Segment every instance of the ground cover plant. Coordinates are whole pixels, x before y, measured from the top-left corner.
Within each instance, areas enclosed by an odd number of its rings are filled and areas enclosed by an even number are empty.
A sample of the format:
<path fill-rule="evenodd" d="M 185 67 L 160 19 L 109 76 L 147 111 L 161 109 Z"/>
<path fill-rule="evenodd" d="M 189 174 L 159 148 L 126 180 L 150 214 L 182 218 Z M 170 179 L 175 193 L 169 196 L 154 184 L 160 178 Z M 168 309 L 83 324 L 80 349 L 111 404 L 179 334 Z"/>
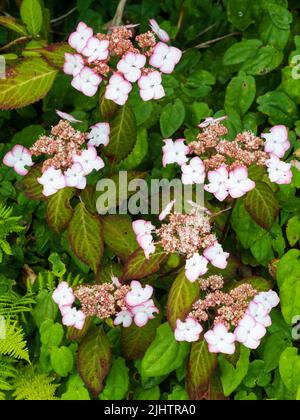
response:
<path fill-rule="evenodd" d="M 80 0 L 74 1 L 0 0 L 0 400 L 300 400 L 300 250 L 300 197 L 300 141 L 300 30 L 299 3 L 292 0 L 167 0 L 159 3 L 151 0 Z M 177 195 L 175 188 L 167 198 L 162 189 L 153 190 L 156 180 L 168 184 L 178 180 L 190 196 Z M 155 210 L 151 198 L 159 199 Z"/>

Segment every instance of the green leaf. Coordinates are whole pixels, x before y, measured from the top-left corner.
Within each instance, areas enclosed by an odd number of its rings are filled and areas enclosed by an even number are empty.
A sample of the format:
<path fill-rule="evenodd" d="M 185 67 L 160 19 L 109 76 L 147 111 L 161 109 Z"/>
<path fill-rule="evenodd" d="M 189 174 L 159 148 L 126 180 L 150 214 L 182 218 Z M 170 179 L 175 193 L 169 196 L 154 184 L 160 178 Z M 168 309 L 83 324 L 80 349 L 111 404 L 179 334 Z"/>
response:
<path fill-rule="evenodd" d="M 240 353 L 239 358 L 236 364 L 233 364 L 222 355 L 219 356 L 219 364 L 222 384 L 225 396 L 228 396 L 233 393 L 242 382 L 248 371 L 249 366 L 249 362 L 250 350 L 242 345 L 240 347 Z"/>
<path fill-rule="evenodd" d="M 299 217 L 295 216 L 288 221 L 288 222 L 286 230 L 287 240 L 288 238 L 289 243 L 292 247 L 299 241 L 300 235 L 300 221 Z"/>
<path fill-rule="evenodd" d="M 83 381 L 82 380 L 79 375 L 75 374 L 73 375 L 72 375 L 68 381 L 67 385 L 67 389 L 65 393 L 61 395 L 61 400 L 69 400 L 73 401 L 84 400 L 90 400 L 90 397 L 88 392 L 84 385 Z"/>
<path fill-rule="evenodd" d="M 271 189 L 266 183 L 260 181 L 256 181 L 256 186 L 253 190 L 248 193 L 244 201 L 245 208 L 258 225 L 268 230 L 271 228 L 277 217 L 279 212 L 279 207 L 278 202 L 275 195 Z"/>
<path fill-rule="evenodd" d="M 8 78 L 0 80 L 0 109 L 2 110 L 15 109 L 24 107 L 38 101 L 47 95 L 52 86 L 58 71 L 52 67 L 49 66 L 43 59 L 34 57 L 35 58 L 29 58 L 10 68 Z"/>
<path fill-rule="evenodd" d="M 156 337 L 146 352 L 142 360 L 141 371 L 143 378 L 153 377 L 166 375 L 172 372 L 182 365 L 188 354 L 190 346 L 187 342 L 177 342 L 175 339 L 174 334 L 168 323 L 164 323 L 157 330 Z"/>
<path fill-rule="evenodd" d="M 254 75 L 264 75 L 271 72 L 280 65 L 284 57 L 282 52 L 278 50 L 272 46 L 268 45 L 259 49 L 256 56 L 246 61 L 242 67 L 242 70 L 249 74 Z"/>
<path fill-rule="evenodd" d="M 185 111 L 185 107 L 182 101 L 178 97 L 174 103 L 166 104 L 161 113 L 160 122 L 161 131 L 164 138 L 168 138 L 174 134 L 182 125 L 185 119 L 186 112 Z"/>
<path fill-rule="evenodd" d="M 155 401 L 160 400 L 160 390 L 159 386 L 155 386 L 146 390 L 141 387 L 138 388 L 135 392 L 133 398 L 133 400 L 137 400 L 148 401 L 146 400 Z"/>
<path fill-rule="evenodd" d="M 255 79 L 251 76 L 246 76 L 244 73 L 240 73 L 237 77 L 233 78 L 228 85 L 226 90 L 225 103 L 225 110 L 232 108 L 239 112 L 241 116 L 245 115 L 251 106 L 255 98 L 256 94 L 256 88 Z"/>
<path fill-rule="evenodd" d="M 288 338 L 286 333 L 282 331 L 279 331 L 272 334 L 267 340 L 265 345 L 263 349 L 263 359 L 265 363 L 264 368 L 265 372 L 270 372 L 278 367 L 280 357 L 282 353 L 287 347 L 291 346 L 291 340 Z"/>
<path fill-rule="evenodd" d="M 253 18 L 251 12 L 251 2 L 248 0 L 228 0 L 227 5 L 227 10 L 228 20 L 238 29 L 243 31 L 253 22 Z"/>
<path fill-rule="evenodd" d="M 259 97 L 257 101 L 259 105 L 259 111 L 269 116 L 269 121 L 271 125 L 282 124 L 286 125 L 289 127 L 293 126 L 294 122 L 298 119 L 298 110 L 296 104 L 283 92 L 275 91 L 271 91 L 262 96 Z"/>
<path fill-rule="evenodd" d="M 192 304 L 199 298 L 200 290 L 198 282 L 192 283 L 186 279 L 184 269 L 178 276 L 172 285 L 171 289 L 168 296 L 167 309 L 167 314 L 168 322 L 174 330 L 176 327 L 176 320 L 179 319 L 182 321 L 184 321 L 192 308 Z"/>
<path fill-rule="evenodd" d="M 143 357 L 146 351 L 155 338 L 157 329 L 161 322 L 161 313 L 156 315 L 154 319 L 149 321 L 146 326 L 140 328 L 133 324 L 128 328 L 121 328 L 121 349 L 122 353 L 127 360 L 135 360 Z"/>
<path fill-rule="evenodd" d="M 48 225 L 58 234 L 65 230 L 65 229 L 72 218 L 73 210 L 70 204 L 70 199 L 75 195 L 75 190 L 71 188 L 64 188 L 49 198 L 47 203 L 46 218 Z"/>
<path fill-rule="evenodd" d="M 25 23 L 29 33 L 34 36 L 38 35 L 42 28 L 43 22 L 43 14 L 41 6 L 39 0 L 23 0 L 21 6 L 20 12 L 23 23 Z"/>
<path fill-rule="evenodd" d="M 137 134 L 136 120 L 130 105 L 126 103 L 126 105 L 117 110 L 111 123 L 110 141 L 109 145 L 105 149 L 105 154 L 113 159 L 114 161 L 119 162 L 128 157 L 129 154 L 131 153 L 136 142 Z"/>
<path fill-rule="evenodd" d="M 300 385 L 300 356 L 298 356 L 298 349 L 293 347 L 288 347 L 282 352 L 279 362 L 279 368 L 281 377 L 284 384 L 288 390 L 296 394 Z"/>
<path fill-rule="evenodd" d="M 52 273 L 53 273 L 55 277 L 62 278 L 65 274 L 67 270 L 65 265 L 62 261 L 60 255 L 57 253 L 51 253 L 51 254 L 48 259 L 49 261 L 52 265 Z"/>
<path fill-rule="evenodd" d="M 37 297 L 37 303 L 32 313 L 32 314 L 37 326 L 40 328 L 44 321 L 47 320 L 55 320 L 58 314 L 58 307 L 52 298 L 52 294 L 46 290 L 42 290 Z"/>
<path fill-rule="evenodd" d="M 124 215 L 111 215 L 102 218 L 103 234 L 104 242 L 113 252 L 116 255 L 122 260 L 126 260 L 139 246 L 132 228 L 132 222 L 130 218 Z"/>
<path fill-rule="evenodd" d="M 81 341 L 81 340 L 88 332 L 91 326 L 93 321 L 93 317 L 88 317 L 85 319 L 85 323 L 83 328 L 81 329 L 83 330 L 79 330 L 74 327 L 69 327 L 67 333 L 67 339 L 70 341 Z"/>
<path fill-rule="evenodd" d="M 44 321 L 41 325 L 39 329 L 41 342 L 43 346 L 49 348 L 54 347 L 58 347 L 61 345 L 64 335 L 64 331 L 62 325 L 58 323 L 54 323 L 52 319 L 49 319 Z"/>
<path fill-rule="evenodd" d="M 257 55 L 259 48 L 264 44 L 258 39 L 251 39 L 247 40 L 244 40 L 234 44 L 227 50 L 223 58 L 223 64 L 226 66 L 230 65 L 234 65 L 242 63 L 249 59 L 253 58 Z"/>
<path fill-rule="evenodd" d="M 100 105 L 100 114 L 103 120 L 105 121 L 109 121 L 116 113 L 120 108 L 116 103 L 112 101 L 105 98 L 105 89 L 102 89 L 100 92 L 99 107 Z"/>
<path fill-rule="evenodd" d="M 130 280 L 139 280 L 151 275 L 159 271 L 161 264 L 166 260 L 167 256 L 161 249 L 157 248 L 155 252 L 151 255 L 149 259 L 146 258 L 142 249 L 136 250 L 126 261 L 122 278 L 123 282 Z"/>
<path fill-rule="evenodd" d="M 206 340 L 202 339 L 196 343 L 192 343 L 191 351 L 188 364 L 188 372 L 186 382 L 188 393 L 191 400 L 201 400 L 207 393 L 209 389 L 210 380 L 213 372 L 217 365 L 217 355 L 209 352 Z"/>
<path fill-rule="evenodd" d="M 125 360 L 120 357 L 113 361 L 110 371 L 105 382 L 105 386 L 100 396 L 100 400 L 123 400 L 127 395 L 129 387 L 129 369 L 127 368 Z"/>
<path fill-rule="evenodd" d="M 109 372 L 111 359 L 111 350 L 109 341 L 102 328 L 99 327 L 84 337 L 79 346 L 77 358 L 77 368 L 80 375 L 86 385 L 96 399 L 103 388 L 103 382 Z"/>
<path fill-rule="evenodd" d="M 72 353 L 70 349 L 64 346 L 59 348 L 55 347 L 51 349 L 51 364 L 53 368 L 53 369 L 59 376 L 63 377 L 67 377 L 70 372 L 72 371 L 74 363 L 74 358 Z"/>
<path fill-rule="evenodd" d="M 101 222 L 98 216 L 94 216 L 87 211 L 83 203 L 79 203 L 76 207 L 72 218 L 68 226 L 68 237 L 73 251 L 78 258 L 92 269 L 96 273 L 100 265 L 103 253 L 103 246 L 102 227 Z"/>
<path fill-rule="evenodd" d="M 243 381 L 243 384 L 249 388 L 254 388 L 257 386 L 261 387 L 265 387 L 268 386 L 271 381 L 271 374 L 266 372 L 265 369 L 265 362 L 262 360 L 256 360 L 251 363 L 250 363 L 248 372 L 246 376 Z"/>
<path fill-rule="evenodd" d="M 0 16 L 0 25 L 4 26 L 4 27 L 13 31 L 21 35 L 26 36 L 28 35 L 26 28 L 21 24 L 17 22 L 17 21 L 15 18 L 6 16 Z"/>

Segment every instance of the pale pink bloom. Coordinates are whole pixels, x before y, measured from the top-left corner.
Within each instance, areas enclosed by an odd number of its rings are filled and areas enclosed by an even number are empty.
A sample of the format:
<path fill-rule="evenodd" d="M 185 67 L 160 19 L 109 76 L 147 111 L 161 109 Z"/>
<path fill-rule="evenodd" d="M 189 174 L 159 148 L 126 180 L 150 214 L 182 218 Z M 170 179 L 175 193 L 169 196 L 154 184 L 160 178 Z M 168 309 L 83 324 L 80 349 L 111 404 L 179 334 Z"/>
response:
<path fill-rule="evenodd" d="M 152 299 L 140 305 L 132 308 L 131 311 L 134 316 L 134 320 L 135 324 L 139 327 L 141 327 L 145 326 L 148 322 L 150 320 L 155 318 L 155 313 L 159 313 L 158 307 L 157 309 Z"/>
<path fill-rule="evenodd" d="M 66 180 L 61 170 L 58 170 L 52 167 L 49 167 L 43 174 L 40 178 L 37 179 L 38 183 L 42 185 L 43 185 L 43 194 L 46 196 L 50 196 L 54 194 L 60 190 L 66 187 Z"/>
<path fill-rule="evenodd" d="M 54 301 L 60 308 L 68 306 L 71 307 L 75 300 L 75 295 L 74 297 L 73 289 L 69 286 L 67 282 L 61 282 L 57 287 L 54 292 L 53 291 L 52 297 Z"/>
<path fill-rule="evenodd" d="M 271 326 L 272 322 L 269 313 L 268 309 L 265 308 L 262 304 L 251 301 L 246 312 L 246 314 L 250 316 L 258 323 L 264 326 L 264 327 L 268 327 Z"/>
<path fill-rule="evenodd" d="M 195 157 L 190 160 L 190 162 L 181 166 L 182 174 L 182 182 L 184 185 L 203 184 L 205 179 L 205 167 L 202 161 L 199 157 Z"/>
<path fill-rule="evenodd" d="M 203 253 L 204 257 L 213 265 L 218 268 L 223 269 L 225 269 L 228 263 L 227 262 L 227 258 L 228 260 L 230 254 L 226 252 L 224 252 L 222 246 L 218 243 L 216 242 L 215 244 L 205 249 Z"/>
<path fill-rule="evenodd" d="M 185 139 L 178 139 L 174 143 L 172 139 L 167 139 L 163 141 L 165 144 L 162 149 L 163 151 L 163 165 L 164 167 L 169 164 L 177 163 L 181 166 L 187 162 L 188 160 L 187 155 L 189 152 L 189 147 L 184 143 Z"/>
<path fill-rule="evenodd" d="M 266 165 L 268 169 L 269 180 L 270 178 L 271 182 L 273 182 L 277 184 L 290 184 L 292 180 L 293 175 L 291 169 L 291 164 L 281 161 L 277 156 L 273 155 L 271 155 L 270 159 L 266 161 Z"/>
<path fill-rule="evenodd" d="M 260 304 L 269 312 L 274 308 L 280 303 L 280 301 L 279 297 L 276 292 L 275 292 L 271 290 L 267 292 L 261 292 L 257 295 L 255 296 L 254 301 L 255 303 Z"/>
<path fill-rule="evenodd" d="M 71 115 L 67 113 L 57 110 L 56 109 L 56 114 L 62 119 L 70 122 L 71 123 L 82 123 L 82 121 L 80 120 L 78 120 Z"/>
<path fill-rule="evenodd" d="M 34 165 L 30 151 L 21 145 L 15 145 L 12 150 L 5 155 L 3 159 L 3 163 L 7 166 L 13 168 L 18 175 L 24 176 L 28 174 L 28 170 L 24 167 L 30 167 Z"/>
<path fill-rule="evenodd" d="M 202 123 L 197 126 L 200 128 L 205 128 L 209 126 L 210 125 L 215 124 L 219 122 L 221 122 L 227 119 L 227 116 L 223 116 L 215 119 L 211 117 L 206 118 Z"/>
<path fill-rule="evenodd" d="M 144 253 L 147 260 L 149 260 L 151 255 L 155 253 L 156 248 L 153 242 L 145 249 L 144 248 Z"/>
<path fill-rule="evenodd" d="M 74 88 L 81 92 L 85 95 L 89 97 L 91 97 L 95 95 L 98 89 L 101 82 L 102 82 L 102 78 L 95 73 L 94 71 L 87 67 L 84 67 L 78 75 L 73 79 L 71 83 Z"/>
<path fill-rule="evenodd" d="M 208 344 L 209 350 L 212 353 L 220 353 L 227 354 L 231 355 L 235 353 L 235 335 L 229 332 L 226 327 L 222 324 L 217 324 L 213 329 L 207 332 L 204 336 Z"/>
<path fill-rule="evenodd" d="M 133 314 L 130 313 L 132 312 L 126 311 L 122 311 L 118 313 L 117 313 L 114 321 L 114 325 L 121 325 L 125 328 L 127 328 L 131 326 L 133 319 Z"/>
<path fill-rule="evenodd" d="M 105 147 L 109 144 L 110 136 L 110 127 L 109 123 L 99 123 L 91 127 L 91 130 L 88 136 L 89 142 L 88 140 L 88 145 L 91 146 L 99 147 L 100 145 L 104 145 Z"/>
<path fill-rule="evenodd" d="M 83 22 L 80 22 L 77 27 L 76 32 L 72 33 L 70 36 L 68 41 L 70 46 L 75 49 L 76 49 L 78 53 L 81 53 L 85 47 L 88 41 L 93 35 L 93 30 L 89 27 Z"/>
<path fill-rule="evenodd" d="M 64 312 L 62 321 L 63 325 L 70 327 L 73 327 L 81 331 L 84 326 L 86 317 L 86 316 L 82 311 L 75 309 L 77 308 L 72 308 L 68 307 Z"/>
<path fill-rule="evenodd" d="M 137 236 L 141 236 L 145 234 L 151 234 L 152 231 L 155 230 L 155 226 L 151 223 L 141 219 L 133 222 L 132 225 L 134 231 Z"/>
<path fill-rule="evenodd" d="M 64 67 L 63 69 L 65 74 L 71 75 L 75 77 L 79 74 L 84 67 L 84 61 L 81 55 L 77 54 L 73 55 L 68 53 L 65 53 L 65 62 Z"/>
<path fill-rule="evenodd" d="M 229 195 L 233 198 L 239 198 L 243 196 L 248 192 L 255 188 L 255 182 L 248 178 L 248 171 L 246 167 L 240 166 L 242 167 L 237 167 L 232 171 L 230 172 L 228 181 L 227 186 L 229 193 Z"/>
<path fill-rule="evenodd" d="M 148 233 L 145 233 L 147 234 L 137 236 L 137 241 L 140 246 L 144 251 L 144 252 L 146 259 L 149 259 L 151 254 L 153 254 L 155 251 L 155 246 L 154 244 L 152 235 Z"/>
<path fill-rule="evenodd" d="M 171 74 L 174 70 L 175 66 L 178 64 L 182 56 L 182 51 L 175 47 L 170 47 L 166 44 L 160 41 L 155 47 L 152 55 L 149 61 L 150 65 L 154 67 L 159 69 L 162 73 Z"/>
<path fill-rule="evenodd" d="M 248 348 L 253 349 L 253 350 L 258 348 L 260 344 L 261 339 L 265 336 L 266 330 L 264 326 L 256 322 L 255 319 L 248 315 L 245 315 L 243 319 L 239 323 L 237 328 L 236 328 L 234 333 L 237 341 L 241 343 Z"/>
<path fill-rule="evenodd" d="M 204 189 L 209 192 L 213 194 L 219 201 L 223 201 L 227 198 L 229 194 L 227 185 L 228 185 L 229 174 L 227 169 L 226 166 L 222 165 L 221 167 L 213 171 L 209 171 L 208 174 L 208 179 L 210 183 L 204 186 Z"/>
<path fill-rule="evenodd" d="M 287 128 L 283 125 L 279 125 L 271 128 L 269 133 L 264 133 L 260 136 L 266 140 L 264 146 L 265 152 L 276 155 L 278 158 L 282 158 L 290 147 L 290 143 L 288 137 L 288 132 Z"/>
<path fill-rule="evenodd" d="M 156 34 L 160 41 L 164 42 L 168 42 L 170 41 L 170 37 L 168 33 L 160 27 L 156 20 L 154 19 L 149 19 L 151 30 Z"/>
<path fill-rule="evenodd" d="M 119 105 L 123 105 L 127 102 L 129 93 L 130 93 L 132 89 L 132 85 L 126 80 L 124 78 L 120 73 L 115 73 L 110 79 L 105 94 L 105 98 L 111 100 L 117 104 Z"/>
<path fill-rule="evenodd" d="M 107 59 L 109 55 L 109 51 L 108 49 L 109 45 L 109 41 L 107 40 L 99 40 L 99 39 L 95 37 L 91 37 L 87 42 L 86 46 L 85 47 L 82 52 L 83 56 L 89 57 L 88 60 L 89 63 L 92 63 L 96 61 L 106 60 Z"/>
<path fill-rule="evenodd" d="M 143 288 L 140 282 L 136 281 L 132 281 L 130 285 L 131 290 L 128 292 L 125 298 L 125 301 L 128 306 L 133 307 L 138 306 L 146 302 L 151 298 L 153 293 L 153 289 L 151 286 L 147 285 Z"/>
<path fill-rule="evenodd" d="M 175 203 L 176 205 L 176 200 L 174 200 L 170 202 L 160 214 L 159 216 L 159 220 L 162 221 L 166 219 L 166 218 L 171 212 L 174 207 Z"/>
<path fill-rule="evenodd" d="M 162 78 L 161 74 L 157 71 L 153 71 L 149 73 L 149 74 L 141 76 L 140 80 L 139 78 L 138 84 L 140 88 L 140 95 L 143 100 L 144 101 L 148 101 L 154 99 L 154 100 L 158 100 L 164 97 L 165 95 L 165 91 L 162 85 Z"/>
<path fill-rule="evenodd" d="M 84 175 L 89 175 L 93 170 L 97 170 L 98 171 L 104 168 L 105 165 L 102 159 L 97 155 L 97 151 L 95 147 L 89 146 L 88 149 L 83 150 L 81 154 L 82 155 L 74 155 L 73 158 L 74 163 L 80 163 L 83 169 L 84 173 Z"/>
<path fill-rule="evenodd" d="M 204 257 L 200 255 L 195 253 L 191 258 L 186 260 L 185 271 L 185 275 L 187 279 L 191 282 L 195 282 L 199 277 L 205 274 L 208 270 L 207 266 L 208 264 L 208 260 Z"/>
<path fill-rule="evenodd" d="M 81 164 L 79 163 L 74 163 L 71 168 L 70 168 L 64 173 L 67 187 L 73 187 L 83 190 L 86 186 L 87 182 L 83 168 Z"/>
<path fill-rule="evenodd" d="M 144 55 L 137 53 L 129 52 L 128 51 L 118 63 L 117 66 L 118 71 L 124 75 L 125 79 L 132 83 L 133 83 L 140 79 L 140 78 L 142 74 L 141 69 L 145 66 L 146 62 L 146 58 Z"/>
<path fill-rule="evenodd" d="M 200 335 L 203 330 L 202 326 L 197 321 L 192 318 L 187 318 L 185 322 L 180 321 L 182 320 L 177 319 L 176 324 L 176 328 L 174 333 L 175 335 L 175 339 L 178 341 L 195 342 L 199 340 L 200 336 Z"/>

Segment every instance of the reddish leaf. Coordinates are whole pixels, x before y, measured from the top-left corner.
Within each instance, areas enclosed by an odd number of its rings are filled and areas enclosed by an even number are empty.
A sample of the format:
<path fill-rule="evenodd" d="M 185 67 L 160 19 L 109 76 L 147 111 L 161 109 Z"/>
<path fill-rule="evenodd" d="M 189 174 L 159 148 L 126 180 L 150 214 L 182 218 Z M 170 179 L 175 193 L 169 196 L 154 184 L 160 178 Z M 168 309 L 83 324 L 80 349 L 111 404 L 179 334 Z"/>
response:
<path fill-rule="evenodd" d="M 149 260 L 147 260 L 142 249 L 139 249 L 130 256 L 126 262 L 122 279 L 123 282 L 130 280 L 136 279 L 137 280 L 142 279 L 150 275 L 159 271 L 161 264 L 166 260 L 167 256 L 161 249 L 157 249 L 154 254 L 150 256 Z"/>

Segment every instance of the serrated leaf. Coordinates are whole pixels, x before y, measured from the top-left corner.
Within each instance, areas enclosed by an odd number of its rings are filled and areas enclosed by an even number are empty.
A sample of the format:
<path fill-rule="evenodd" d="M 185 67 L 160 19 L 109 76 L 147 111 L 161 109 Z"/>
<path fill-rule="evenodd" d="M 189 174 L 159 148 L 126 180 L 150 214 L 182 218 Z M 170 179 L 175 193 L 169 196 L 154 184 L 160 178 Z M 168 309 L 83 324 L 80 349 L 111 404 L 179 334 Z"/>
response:
<path fill-rule="evenodd" d="M 207 393 L 209 389 L 209 385 L 211 378 L 211 376 L 217 365 L 217 355 L 209 352 L 206 340 L 202 339 L 196 343 L 193 343 L 192 346 L 188 364 L 188 372 L 186 382 L 187 389 L 191 400 L 201 400 Z"/>
<path fill-rule="evenodd" d="M 256 55 L 259 49 L 263 44 L 261 40 L 257 39 L 250 39 L 248 40 L 244 40 L 240 42 L 234 44 L 228 49 L 224 55 L 223 60 L 223 65 L 234 65 L 242 63 Z"/>
<path fill-rule="evenodd" d="M 109 145 L 105 149 L 105 154 L 113 159 L 114 161 L 119 162 L 126 158 L 131 152 L 136 142 L 137 133 L 136 120 L 130 105 L 128 103 L 122 107 L 117 110 L 111 123 L 110 141 Z"/>
<path fill-rule="evenodd" d="M 258 51 L 257 55 L 253 58 L 246 61 L 242 67 L 242 70 L 249 74 L 254 75 L 263 75 L 268 73 L 272 71 L 280 65 L 284 57 L 282 52 L 272 46 L 268 45 L 267 46 L 261 47 Z"/>
<path fill-rule="evenodd" d="M 42 173 L 41 168 L 38 166 L 34 166 L 24 178 L 23 177 L 22 184 L 26 197 L 31 200 L 39 200 L 46 201 L 46 197 L 43 194 L 43 186 L 37 182 L 37 178 L 41 177 Z"/>
<path fill-rule="evenodd" d="M 248 193 L 244 201 L 245 208 L 258 225 L 268 230 L 271 228 L 276 219 L 279 212 L 279 206 L 278 202 L 274 193 L 271 189 L 266 183 L 260 181 L 256 181 L 256 186 L 253 190 Z"/>
<path fill-rule="evenodd" d="M 103 90 L 100 90 L 99 100 L 100 114 L 103 120 L 105 121 L 109 121 L 115 114 L 120 108 L 116 103 L 112 101 L 105 98 L 105 89 L 101 89 Z"/>
<path fill-rule="evenodd" d="M 122 277 L 123 282 L 130 280 L 136 279 L 137 280 L 142 279 L 150 275 L 155 273 L 159 270 L 160 266 L 165 260 L 167 256 L 161 249 L 157 249 L 154 254 L 152 254 L 148 260 L 146 258 L 142 249 L 138 249 L 128 258 L 125 264 L 124 271 Z"/>
<path fill-rule="evenodd" d="M 84 382 L 95 398 L 97 398 L 103 387 L 103 382 L 109 371 L 111 359 L 111 350 L 109 341 L 101 326 L 87 334 L 81 342 L 78 350 L 77 361 L 77 368 L 80 375 Z"/>
<path fill-rule="evenodd" d="M 64 58 L 65 53 L 67 53 L 74 54 L 74 50 L 66 43 L 63 42 L 61 43 L 50 44 L 49 46 L 39 49 L 34 50 L 42 55 L 41 56 L 46 60 L 46 61 L 49 65 L 58 69 L 61 70 L 63 66 L 65 61 L 65 56 Z"/>
<path fill-rule="evenodd" d="M 43 22 L 43 15 L 42 8 L 40 4 L 39 0 L 23 0 L 21 5 L 20 12 L 22 20 L 26 25 L 27 29 L 30 34 L 34 36 L 38 35 L 42 28 Z"/>
<path fill-rule="evenodd" d="M 79 203 L 76 207 L 72 218 L 68 226 L 68 237 L 73 251 L 78 258 L 92 269 L 96 273 L 99 267 L 103 253 L 103 242 L 101 222 L 98 216 L 93 215 L 87 211 L 83 203 Z"/>
<path fill-rule="evenodd" d="M 161 322 L 161 314 L 157 314 L 154 319 L 150 320 L 144 327 L 138 327 L 134 324 L 127 328 L 121 328 L 121 337 L 120 342 L 122 355 L 128 360 L 136 360 L 144 356 L 147 349 L 153 341 L 156 335 L 157 329 Z"/>
<path fill-rule="evenodd" d="M 73 210 L 70 204 L 70 199 L 74 196 L 75 190 L 71 188 L 64 188 L 49 198 L 47 205 L 46 216 L 47 222 L 52 229 L 57 233 L 62 232 L 67 226 L 71 219 L 73 214 Z"/>
<path fill-rule="evenodd" d="M 140 129 L 137 133 L 137 138 L 136 143 L 132 151 L 128 157 L 123 161 L 120 164 L 118 168 L 120 170 L 133 170 L 135 169 L 141 164 L 148 154 L 148 137 L 147 130 L 145 129 Z"/>
<path fill-rule="evenodd" d="M 184 322 L 192 308 L 192 304 L 196 301 L 199 296 L 200 292 L 199 283 L 192 283 L 186 279 L 184 269 L 178 276 L 172 285 L 171 289 L 169 293 L 167 305 L 167 318 L 169 323 L 174 330 L 176 327 L 176 320 L 179 319 Z"/>
<path fill-rule="evenodd" d="M 24 25 L 20 24 L 15 18 L 6 16 L 0 16 L 0 25 L 17 33 L 24 36 L 28 35 L 28 34 Z"/>
<path fill-rule="evenodd" d="M 9 67 L 6 79 L 0 79 L 0 109 L 3 110 L 15 109 L 24 107 L 38 101 L 47 95 L 53 83 L 58 72 L 57 70 L 49 66 L 42 58 L 29 58 L 10 68 Z"/>
<path fill-rule="evenodd" d="M 132 228 L 132 222 L 130 218 L 124 215 L 111 215 L 102 218 L 103 232 L 103 236 L 105 244 L 120 258 L 125 261 L 139 246 Z"/>

